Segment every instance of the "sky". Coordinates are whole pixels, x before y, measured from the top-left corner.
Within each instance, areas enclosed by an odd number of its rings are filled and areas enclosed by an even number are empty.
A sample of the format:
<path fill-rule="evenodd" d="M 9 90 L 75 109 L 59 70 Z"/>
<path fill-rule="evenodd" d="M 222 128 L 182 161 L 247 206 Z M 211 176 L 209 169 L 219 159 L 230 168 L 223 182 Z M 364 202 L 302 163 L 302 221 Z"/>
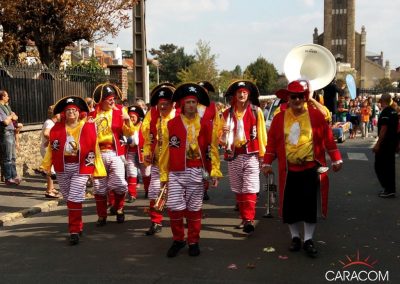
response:
<path fill-rule="evenodd" d="M 171 43 L 184 48 L 186 54 L 195 54 L 196 44 L 200 39 L 210 45 L 211 53 L 217 56 L 216 63 L 219 70 L 232 70 L 239 64 L 243 70 L 251 63 L 261 56 L 274 65 L 279 72 L 283 72 L 283 63 L 286 56 L 291 49 L 298 45 L 311 43 L 315 27 L 319 34 L 323 33 L 323 0 L 146 0 L 147 49 L 157 48 L 162 44 Z M 383 51 L 384 61 L 389 60 L 392 69 L 400 66 L 400 32 L 399 1 L 387 0 L 374 1 L 366 0 L 356 0 L 356 19 L 355 30 L 360 33 L 361 27 L 365 26 L 367 34 L 366 51 L 378 54 Z M 132 27 L 121 31 L 118 36 L 107 41 L 119 46 L 123 49 L 132 50 Z"/>

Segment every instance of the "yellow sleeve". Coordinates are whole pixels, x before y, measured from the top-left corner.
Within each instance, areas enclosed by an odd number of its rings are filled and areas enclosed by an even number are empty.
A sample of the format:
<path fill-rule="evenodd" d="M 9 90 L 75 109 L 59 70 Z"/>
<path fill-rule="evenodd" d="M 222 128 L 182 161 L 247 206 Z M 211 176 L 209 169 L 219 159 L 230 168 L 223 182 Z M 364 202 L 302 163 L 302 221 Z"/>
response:
<path fill-rule="evenodd" d="M 95 167 L 94 174 L 93 172 L 93 177 L 103 177 L 107 176 L 107 173 L 103 162 L 101 152 L 98 143 L 97 138 L 96 140 L 95 159 L 94 163 Z"/>
<path fill-rule="evenodd" d="M 130 119 L 128 124 L 124 121 L 122 129 L 123 135 L 127 137 L 132 136 L 134 131 L 132 127 L 132 123 Z M 127 115 L 128 113 L 127 114 L 127 110 L 125 107 L 122 109 L 122 113 Z"/>
<path fill-rule="evenodd" d="M 40 168 L 44 170 L 45 172 L 49 173 L 51 172 L 52 160 L 52 153 L 51 146 L 50 143 L 46 149 L 46 152 L 41 164 Z"/>
<path fill-rule="evenodd" d="M 259 157 L 263 157 L 264 156 L 267 142 L 267 136 L 265 122 L 263 113 L 261 109 L 259 108 L 258 107 L 257 114 L 257 130 L 259 145 Z"/>
<path fill-rule="evenodd" d="M 168 169 L 169 163 L 169 146 L 168 148 L 169 141 L 169 137 L 168 128 L 167 128 L 163 131 L 162 144 L 161 151 L 159 160 L 160 178 L 160 182 L 166 182 L 168 181 L 169 167 Z"/>
<path fill-rule="evenodd" d="M 221 123 L 218 114 L 216 114 L 216 115 L 213 122 L 212 143 L 211 141 L 211 171 L 210 176 L 213 177 L 223 177 L 222 173 L 220 170 L 220 161 L 218 145 L 219 138 L 218 134 L 220 125 Z"/>
<path fill-rule="evenodd" d="M 223 127 L 226 123 L 225 118 L 222 116 L 219 120 L 217 128 L 217 135 L 219 143 L 219 144 L 223 145 L 227 142 L 223 141 L 225 140 L 225 137 L 223 137 Z"/>
<path fill-rule="evenodd" d="M 142 133 L 144 140 L 143 152 L 143 156 L 150 156 L 152 155 L 151 150 L 150 128 L 151 116 L 151 111 L 148 111 L 146 114 L 141 127 Z"/>

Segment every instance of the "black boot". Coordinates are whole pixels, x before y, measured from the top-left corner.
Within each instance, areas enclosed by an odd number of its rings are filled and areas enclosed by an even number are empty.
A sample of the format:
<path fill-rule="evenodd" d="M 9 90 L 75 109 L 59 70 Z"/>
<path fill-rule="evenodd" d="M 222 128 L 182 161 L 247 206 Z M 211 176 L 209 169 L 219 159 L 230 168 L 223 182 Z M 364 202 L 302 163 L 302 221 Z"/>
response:
<path fill-rule="evenodd" d="M 315 247 L 313 242 L 312 239 L 308 239 L 310 240 L 305 241 L 303 245 L 303 249 L 304 249 L 308 256 L 313 258 L 317 256 L 318 253 L 316 248 Z"/>
<path fill-rule="evenodd" d="M 79 242 L 79 234 L 77 233 L 71 233 L 70 236 L 69 241 L 70 245 L 77 245 Z"/>
<path fill-rule="evenodd" d="M 172 245 L 169 249 L 167 253 L 167 257 L 172 257 L 170 258 L 177 256 L 178 252 L 183 248 L 186 246 L 186 241 L 174 241 Z"/>
<path fill-rule="evenodd" d="M 116 214 L 116 219 L 117 223 L 124 223 L 125 219 L 125 215 L 123 210 L 121 209 L 122 210 L 118 210 Z"/>
<path fill-rule="evenodd" d="M 289 250 L 293 252 L 298 251 L 301 249 L 301 239 L 298 237 L 293 237 L 292 240 L 291 244 L 289 248 Z"/>
<path fill-rule="evenodd" d="M 189 248 L 188 252 L 189 256 L 196 256 L 200 255 L 200 251 L 198 242 L 193 244 L 189 244 Z"/>
<path fill-rule="evenodd" d="M 106 225 L 106 218 L 102 217 L 99 217 L 96 223 L 97 228 L 98 227 L 101 227 Z"/>
<path fill-rule="evenodd" d="M 162 226 L 163 225 L 152 222 L 151 226 L 150 227 L 145 233 L 147 236 L 153 235 L 157 233 L 161 232 L 162 228 Z"/>
<path fill-rule="evenodd" d="M 206 190 L 204 193 L 203 199 L 204 201 L 208 201 L 210 198 Z"/>
<path fill-rule="evenodd" d="M 248 233 L 246 234 L 250 234 L 253 233 L 255 229 L 254 225 L 252 221 L 248 220 L 249 221 L 245 221 L 245 223 L 243 225 L 243 232 Z"/>

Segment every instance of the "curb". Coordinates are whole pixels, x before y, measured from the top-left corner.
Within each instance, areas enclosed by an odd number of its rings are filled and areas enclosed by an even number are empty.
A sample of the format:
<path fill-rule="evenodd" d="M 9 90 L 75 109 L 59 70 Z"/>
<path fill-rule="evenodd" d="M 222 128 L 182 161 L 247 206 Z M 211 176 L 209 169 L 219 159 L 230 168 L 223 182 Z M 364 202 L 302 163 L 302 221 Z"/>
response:
<path fill-rule="evenodd" d="M 51 200 L 53 201 L 48 201 L 26 209 L 13 213 L 9 213 L 1 217 L 0 218 L 0 227 L 2 227 L 6 225 L 9 225 L 14 222 L 42 212 L 48 212 L 54 210 L 61 202 L 61 200 Z"/>

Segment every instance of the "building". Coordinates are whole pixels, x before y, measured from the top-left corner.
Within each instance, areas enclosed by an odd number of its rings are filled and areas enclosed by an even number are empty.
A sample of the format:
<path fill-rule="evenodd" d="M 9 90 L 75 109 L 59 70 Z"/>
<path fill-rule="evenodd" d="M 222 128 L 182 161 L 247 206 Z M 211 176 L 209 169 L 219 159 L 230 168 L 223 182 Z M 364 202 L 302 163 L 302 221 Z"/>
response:
<path fill-rule="evenodd" d="M 380 79 L 391 77 L 390 65 L 387 60 L 384 64 L 383 52 L 377 53 L 371 53 L 366 51 L 367 43 L 367 35 L 365 27 L 363 25 L 360 33 L 355 30 L 355 0 L 324 0 L 324 33 L 318 34 L 317 28 L 314 29 L 313 40 L 314 44 L 319 44 L 330 50 L 338 62 L 338 72 L 351 73 L 355 76 L 357 86 L 361 88 L 372 88 L 378 83 Z"/>

